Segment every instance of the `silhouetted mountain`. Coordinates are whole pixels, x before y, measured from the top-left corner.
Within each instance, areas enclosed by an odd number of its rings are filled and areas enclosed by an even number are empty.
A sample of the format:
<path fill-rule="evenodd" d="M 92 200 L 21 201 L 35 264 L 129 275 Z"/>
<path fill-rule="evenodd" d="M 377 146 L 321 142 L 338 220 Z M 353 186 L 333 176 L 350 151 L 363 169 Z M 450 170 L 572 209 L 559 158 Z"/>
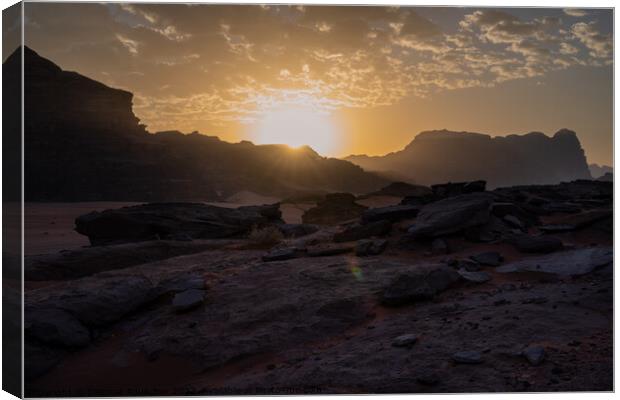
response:
<path fill-rule="evenodd" d="M 591 179 L 585 156 L 575 132 L 563 128 L 551 138 L 540 132 L 534 132 L 523 135 L 511 135 L 504 137 L 493 137 L 484 134 L 465 132 L 455 132 L 444 130 L 423 132 L 416 136 L 413 141 L 402 150 L 382 156 L 353 155 L 345 158 L 367 170 L 399 177 L 415 183 L 427 185 L 442 182 L 451 182 L 478 180 L 486 180 L 489 187 L 531 184 L 550 184 L 579 179 Z"/>
<path fill-rule="evenodd" d="M 614 174 L 613 173 L 613 167 L 612 167 L 606 165 L 590 164 L 589 166 L 589 170 L 591 174 L 593 179 L 597 179 L 602 177 L 608 173 Z"/>
<path fill-rule="evenodd" d="M 214 200 L 241 190 L 249 190 L 268 195 L 290 195 L 309 190 L 364 192 L 378 189 L 386 184 L 385 180 L 346 161 L 322 157 L 309 147 L 294 150 L 282 145 L 257 146 L 249 142 L 231 143 L 196 133 L 185 135 L 178 132 L 149 133 L 132 112 L 132 93 L 112 88 L 74 72 L 66 71 L 24 46 L 25 114 L 25 198 L 30 201 L 134 200 L 139 201 L 172 200 Z M 5 82 L 20 81 L 20 54 L 19 49 L 3 65 Z M 4 114 L 19 113 L 20 102 L 5 102 Z M 19 92 L 19 85 L 14 85 L 15 97 Z"/>

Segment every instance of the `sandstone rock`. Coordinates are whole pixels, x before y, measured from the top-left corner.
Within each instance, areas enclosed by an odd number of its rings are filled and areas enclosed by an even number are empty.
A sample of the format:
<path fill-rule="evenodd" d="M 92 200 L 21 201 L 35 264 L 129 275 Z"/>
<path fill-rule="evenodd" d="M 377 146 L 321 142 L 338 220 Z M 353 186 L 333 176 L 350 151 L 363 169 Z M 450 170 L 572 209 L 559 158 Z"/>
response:
<path fill-rule="evenodd" d="M 368 207 L 356 203 L 354 195 L 347 193 L 335 193 L 326 195 L 324 199 L 318 202 L 317 206 L 306 211 L 302 216 L 302 221 L 307 224 L 332 225 L 358 218 L 359 218 Z"/>
<path fill-rule="evenodd" d="M 405 205 L 394 205 L 385 207 L 373 208 L 366 210 L 362 215 L 362 223 L 369 223 L 384 220 L 388 220 L 394 222 L 404 219 L 415 218 L 421 209 L 417 206 Z"/>
<path fill-rule="evenodd" d="M 356 224 L 347 228 L 344 231 L 334 234 L 334 242 L 343 242 L 354 241 L 367 238 L 374 236 L 382 236 L 388 234 L 391 229 L 391 222 L 386 220 L 380 220 L 382 221 L 372 222 L 364 225 Z"/>
<path fill-rule="evenodd" d="M 535 272 L 542 272 L 568 276 L 577 276 L 587 274 L 595 269 L 609 264 L 613 262 L 613 250 L 609 247 L 594 247 L 553 253 L 548 255 L 529 258 L 507 264 L 497 268 L 496 271 L 505 273 L 510 272 L 530 271 Z"/>
<path fill-rule="evenodd" d="M 414 238 L 435 237 L 458 232 L 473 227 L 485 224 L 489 219 L 489 209 L 491 202 L 490 196 L 482 193 L 474 193 L 449 198 L 433 203 L 423 207 L 416 220 L 415 224 L 410 227 L 408 231 Z"/>
<path fill-rule="evenodd" d="M 172 309 L 176 312 L 183 312 L 188 311 L 197 307 L 204 303 L 205 291 L 196 289 L 190 289 L 179 293 L 175 295 L 172 301 Z"/>
<path fill-rule="evenodd" d="M 380 239 L 376 240 L 368 239 L 363 239 L 356 243 L 355 251 L 356 255 L 360 257 L 369 256 L 379 255 L 384 251 L 387 246 L 387 240 Z"/>
<path fill-rule="evenodd" d="M 403 182 L 394 182 L 377 191 L 370 194 L 371 195 L 382 196 L 405 197 L 414 197 L 421 198 L 425 197 L 432 196 L 432 191 L 430 187 L 419 185 L 411 184 Z"/>
<path fill-rule="evenodd" d="M 408 274 L 403 274 L 394 279 L 391 284 L 384 289 L 381 298 L 382 305 L 391 306 L 398 306 L 421 300 L 427 300 L 433 298 L 435 294 L 443 291 L 451 285 L 459 280 L 460 276 L 457 272 L 450 268 L 443 266 L 431 266 L 429 267 L 421 267 L 417 270 Z"/>
<path fill-rule="evenodd" d="M 100 245 L 162 239 L 183 233 L 194 239 L 223 238 L 238 236 L 248 233 L 251 229 L 269 224 L 282 222 L 278 204 L 262 206 L 251 206 L 234 209 L 195 203 L 153 203 L 89 213 L 76 218 L 76 231 L 87 236 L 93 245 Z"/>

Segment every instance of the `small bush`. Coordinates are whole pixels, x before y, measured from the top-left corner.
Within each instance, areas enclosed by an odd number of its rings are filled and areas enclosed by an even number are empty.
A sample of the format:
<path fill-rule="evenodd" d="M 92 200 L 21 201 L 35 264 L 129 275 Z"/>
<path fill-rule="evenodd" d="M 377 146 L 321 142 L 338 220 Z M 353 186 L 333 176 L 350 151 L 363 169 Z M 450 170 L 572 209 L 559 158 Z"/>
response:
<path fill-rule="evenodd" d="M 276 226 L 267 226 L 269 227 L 259 228 L 254 227 L 250 233 L 248 238 L 253 244 L 261 246 L 272 246 L 280 243 L 285 239 L 282 233 Z"/>

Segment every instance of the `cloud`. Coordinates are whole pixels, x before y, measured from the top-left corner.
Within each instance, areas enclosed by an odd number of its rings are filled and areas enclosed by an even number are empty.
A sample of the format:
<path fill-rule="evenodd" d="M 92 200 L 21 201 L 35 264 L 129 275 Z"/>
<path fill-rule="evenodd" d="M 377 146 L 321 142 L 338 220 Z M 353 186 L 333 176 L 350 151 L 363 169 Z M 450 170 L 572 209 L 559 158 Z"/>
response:
<path fill-rule="evenodd" d="M 581 22 L 574 24 L 571 29 L 572 34 L 590 50 L 590 56 L 597 58 L 607 58 L 611 56 L 613 49 L 611 34 L 602 35 L 595 27 L 595 22 L 592 21 L 587 23 Z"/>
<path fill-rule="evenodd" d="M 589 14 L 588 13 L 588 12 L 584 10 L 580 9 L 575 9 L 567 8 L 562 11 L 565 13 L 565 14 L 573 17 L 583 17 Z"/>
<path fill-rule="evenodd" d="M 116 34 L 116 37 L 121 44 L 133 55 L 137 55 L 138 54 L 138 50 L 139 44 L 137 41 L 130 39 L 120 34 Z"/>

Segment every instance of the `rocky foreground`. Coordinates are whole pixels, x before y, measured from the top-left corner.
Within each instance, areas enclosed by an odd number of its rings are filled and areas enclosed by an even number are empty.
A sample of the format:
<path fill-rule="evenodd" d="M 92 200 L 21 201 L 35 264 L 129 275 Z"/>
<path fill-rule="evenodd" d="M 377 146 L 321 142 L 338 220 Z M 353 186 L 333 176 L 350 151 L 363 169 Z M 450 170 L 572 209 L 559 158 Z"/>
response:
<path fill-rule="evenodd" d="M 277 205 L 231 209 L 183 203 L 136 206 L 85 215 L 76 220 L 76 229 L 90 238 L 93 247 L 26 258 L 25 350 L 26 390 L 29 396 L 72 395 L 368 393 L 554 391 L 612 391 L 613 252 L 612 183 L 582 180 L 558 185 L 513 187 L 486 191 L 484 182 L 438 185 L 429 188 L 399 184 L 381 191 L 395 200 L 393 205 L 370 209 L 350 194 L 329 194 L 304 213 L 303 224 L 287 224 L 281 218 Z"/>

